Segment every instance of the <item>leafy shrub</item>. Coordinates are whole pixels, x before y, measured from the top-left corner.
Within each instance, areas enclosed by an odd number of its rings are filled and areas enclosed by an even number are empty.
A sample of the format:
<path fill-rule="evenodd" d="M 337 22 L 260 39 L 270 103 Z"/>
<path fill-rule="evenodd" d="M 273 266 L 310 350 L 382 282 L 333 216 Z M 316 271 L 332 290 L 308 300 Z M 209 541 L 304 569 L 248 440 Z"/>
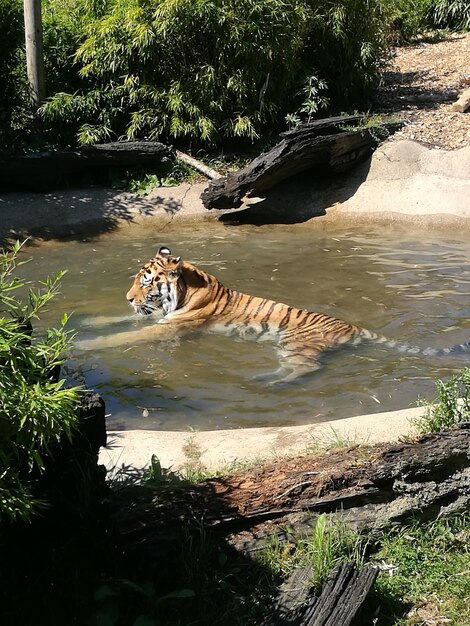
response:
<path fill-rule="evenodd" d="M 442 428 L 447 428 L 470 419 L 470 368 L 465 368 L 461 373 L 444 382 L 440 380 L 436 383 L 437 396 L 433 404 L 427 407 L 427 411 L 425 416 L 417 421 L 417 429 L 420 434 L 432 432 L 437 432 Z"/>
<path fill-rule="evenodd" d="M 100 3 L 101 12 L 92 20 L 87 12 L 82 42 L 73 61 L 81 66 L 75 90 L 57 92 L 43 107 L 44 118 L 56 131 L 76 133 L 79 143 L 92 143 L 112 137 L 193 140 L 208 144 L 239 137 L 255 140 L 266 125 L 279 124 L 287 113 L 303 109 L 309 114 L 328 97 L 337 110 L 361 97 L 376 77 L 387 55 L 389 12 L 387 0 L 371 0 L 367 3 L 357 0 L 215 0 L 119 0 Z M 327 84 L 327 94 L 311 88 Z M 48 0 L 51 7 L 55 7 L 59 0 Z"/>
<path fill-rule="evenodd" d="M 397 43 L 410 41 L 423 34 L 437 28 L 455 30 L 470 29 L 470 3 L 466 0 L 390 0 L 391 4 L 392 25 L 395 32 L 395 38 Z"/>
<path fill-rule="evenodd" d="M 1 84 L 0 97 L 0 145 L 7 143 L 7 138 L 1 133 L 10 132 L 15 108 L 21 104 L 21 99 L 24 92 L 25 81 L 21 82 L 19 75 L 19 68 L 24 56 L 22 51 L 24 36 L 22 5 L 22 0 L 0 0 L 0 32 L 6 34 L 2 38 L 0 49 Z"/>
<path fill-rule="evenodd" d="M 61 275 L 41 281 L 37 288 L 30 287 L 26 290 L 26 281 L 14 276 L 15 270 L 26 261 L 17 259 L 21 245 L 17 244 L 11 252 L 0 255 L 0 480 L 0 517 L 29 519 L 41 504 L 33 497 L 28 480 L 32 471 L 40 471 L 44 465 L 44 454 L 49 452 L 51 443 L 58 440 L 64 435 L 70 437 L 76 421 L 74 409 L 77 399 L 77 389 L 64 387 L 64 380 L 57 381 L 54 374 L 63 362 L 70 335 L 64 328 L 68 316 L 62 318 L 58 327 L 46 329 L 41 337 L 32 332 L 31 322 L 38 319 L 41 312 L 56 294 Z M 21 300 L 17 293 L 26 292 L 26 301 Z"/>
<path fill-rule="evenodd" d="M 436 0 L 396 0 L 391 4 L 393 5 L 392 14 L 392 24 L 394 32 L 395 43 L 409 42 L 429 29 L 433 28 L 434 24 L 433 13 L 436 2 Z"/>
<path fill-rule="evenodd" d="M 47 78 L 47 90 L 50 95 L 60 90 L 73 89 L 77 87 L 77 76 L 78 68 L 74 61 L 75 52 L 83 37 L 83 25 L 87 20 L 87 14 L 81 2 L 74 0 L 66 0 L 59 3 L 54 0 L 43 0 L 43 35 L 45 74 Z"/>
<path fill-rule="evenodd" d="M 447 28 L 455 30 L 459 30 L 463 29 L 470 30 L 470 3 L 466 0 L 437 0 L 435 3 L 434 16 L 435 24 L 443 28 Z"/>
<path fill-rule="evenodd" d="M 2 89 L 0 93 L 0 149 L 18 150 L 32 147 L 36 144 L 44 141 L 54 143 L 57 132 L 55 128 L 41 127 L 41 138 L 37 133 L 37 128 L 33 128 L 33 117 L 30 111 L 27 78 L 24 33 L 23 0 L 0 0 L 0 32 L 9 34 L 1 39 L 0 58 L 2 82 Z M 106 5 L 107 0 L 42 0 L 42 13 L 44 49 L 44 59 L 47 95 L 51 95 L 60 90 L 76 90 L 81 84 L 78 74 L 78 68 L 74 62 L 74 55 L 84 36 L 84 28 L 87 23 L 99 16 Z M 65 142 L 71 138 L 65 138 Z"/>

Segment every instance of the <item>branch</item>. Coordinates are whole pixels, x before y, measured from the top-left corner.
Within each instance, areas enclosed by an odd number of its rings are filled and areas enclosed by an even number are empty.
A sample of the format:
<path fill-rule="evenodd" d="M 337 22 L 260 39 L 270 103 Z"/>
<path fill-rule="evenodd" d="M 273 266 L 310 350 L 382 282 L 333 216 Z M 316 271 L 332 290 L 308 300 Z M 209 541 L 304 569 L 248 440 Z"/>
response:
<path fill-rule="evenodd" d="M 178 159 L 184 162 L 203 174 L 210 179 L 214 180 L 223 177 L 220 173 L 213 169 L 205 165 L 205 164 L 189 155 L 178 150 L 176 150 L 176 155 Z"/>

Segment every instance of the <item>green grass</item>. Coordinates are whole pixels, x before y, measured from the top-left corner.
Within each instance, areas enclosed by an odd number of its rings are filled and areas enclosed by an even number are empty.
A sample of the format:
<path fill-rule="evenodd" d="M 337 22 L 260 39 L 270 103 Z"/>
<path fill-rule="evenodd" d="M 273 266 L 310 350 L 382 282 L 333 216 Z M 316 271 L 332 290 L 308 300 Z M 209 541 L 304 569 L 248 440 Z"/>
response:
<path fill-rule="evenodd" d="M 372 538 L 358 535 L 341 521 L 330 521 L 326 515 L 320 515 L 309 537 L 288 543 L 280 541 L 276 536 L 272 537 L 260 555 L 260 561 L 272 574 L 286 578 L 295 567 L 310 564 L 314 567 L 312 583 L 319 590 L 332 568 L 351 560 L 358 568 L 367 564 L 379 567 L 380 572 L 372 594 L 366 604 L 358 623 L 364 626 L 368 624 L 406 626 L 451 624 L 455 626 L 468 626 L 470 622 L 470 516 L 465 515 L 424 523 L 418 521 L 400 529 L 385 531 Z"/>
<path fill-rule="evenodd" d="M 380 548 L 373 556 L 373 560 L 391 567 L 388 571 L 381 572 L 375 586 L 375 600 L 380 608 L 379 624 L 392 624 L 403 626 L 410 626 L 420 624 L 443 624 L 448 623 L 454 626 L 468 626 L 470 622 L 470 516 L 464 515 L 448 519 L 442 519 L 424 524 L 416 522 L 410 526 L 385 534 L 380 540 Z M 394 616 L 392 606 L 400 610 Z"/>
<path fill-rule="evenodd" d="M 426 404 L 426 412 L 424 416 L 415 421 L 415 425 L 418 435 L 437 432 L 443 428 L 448 428 L 470 419 L 470 368 L 466 368 L 459 374 L 454 376 L 448 381 L 437 381 L 436 386 L 436 397 L 432 404 Z"/>
<path fill-rule="evenodd" d="M 295 537 L 293 530 L 285 529 L 290 538 L 289 542 L 282 541 L 274 534 L 267 542 L 259 557 L 259 561 L 264 565 L 274 574 L 286 577 L 297 567 L 311 565 L 313 570 L 311 583 L 317 589 L 321 588 L 332 569 L 346 562 L 353 562 L 357 567 L 361 567 L 365 561 L 365 552 L 367 544 L 367 539 L 354 532 L 346 522 L 340 519 L 321 514 L 316 519 L 309 534 L 302 537 Z"/>

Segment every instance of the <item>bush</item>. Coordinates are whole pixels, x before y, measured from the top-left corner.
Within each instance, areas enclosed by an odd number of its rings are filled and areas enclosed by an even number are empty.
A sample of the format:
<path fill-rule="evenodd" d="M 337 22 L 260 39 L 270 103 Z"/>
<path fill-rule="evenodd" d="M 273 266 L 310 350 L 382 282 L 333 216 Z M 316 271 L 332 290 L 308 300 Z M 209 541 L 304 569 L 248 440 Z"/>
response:
<path fill-rule="evenodd" d="M 43 470 L 45 454 L 49 454 L 51 444 L 63 436 L 70 437 L 76 422 L 74 408 L 78 398 L 78 390 L 74 388 L 64 388 L 64 380 L 57 381 L 57 372 L 64 360 L 64 353 L 69 341 L 69 332 L 64 329 L 68 316 L 62 318 L 58 327 L 46 329 L 41 337 L 33 333 L 31 324 L 56 294 L 61 274 L 54 278 L 48 278 L 36 288 L 31 287 L 26 291 L 26 281 L 14 276 L 15 270 L 25 262 L 18 259 L 18 253 L 21 247 L 18 243 L 11 252 L 0 255 L 0 480 L 0 517 L 29 519 L 41 504 L 33 496 L 30 483 L 31 473 Z M 18 297 L 18 292 L 27 292 L 26 303 Z"/>
<path fill-rule="evenodd" d="M 433 12 L 436 0 L 396 0 L 393 4 L 393 13 L 392 22 L 394 31 L 395 43 L 409 42 L 434 26 Z"/>
<path fill-rule="evenodd" d="M 461 30 L 463 29 L 470 30 L 470 3 L 466 0 L 435 0 L 434 16 L 435 24 L 442 28 L 448 28 L 454 30 Z"/>
<path fill-rule="evenodd" d="M 20 72 L 21 63 L 24 63 L 24 55 L 23 51 L 24 33 L 22 5 L 22 0 L 0 0 L 0 31 L 8 36 L 3 36 L 0 47 L 0 64 L 2 77 L 0 95 L 0 146 L 5 145 L 9 142 L 16 107 L 21 106 L 25 88 L 25 80 L 21 81 Z"/>
<path fill-rule="evenodd" d="M 470 368 L 465 368 L 461 373 L 454 376 L 447 381 L 438 380 L 436 384 L 437 396 L 432 404 L 427 406 L 427 410 L 425 416 L 417 420 L 416 425 L 419 434 L 423 434 L 437 432 L 443 428 L 448 428 L 470 419 Z"/>
<path fill-rule="evenodd" d="M 23 0 L 0 0 L 0 31 L 9 35 L 2 38 L 0 48 L 0 62 L 2 70 L 2 89 L 0 95 L 0 149 L 19 150 L 35 147 L 35 144 L 56 143 L 56 129 L 43 126 L 39 135 L 30 109 L 27 79 L 24 34 Z M 78 67 L 74 62 L 74 55 L 84 36 L 84 26 L 102 13 L 100 7 L 104 5 L 104 0 L 42 0 L 43 37 L 44 43 L 44 59 L 47 95 L 52 95 L 58 91 L 69 90 L 73 91 L 80 87 L 81 82 L 78 76 Z"/>
<path fill-rule="evenodd" d="M 470 29 L 470 3 L 466 0 L 391 0 L 392 22 L 397 43 L 410 41 L 436 28 L 441 29 L 457 30 Z"/>
<path fill-rule="evenodd" d="M 62 133 L 75 133 L 79 143 L 91 143 L 116 137 L 195 141 L 199 143 L 213 144 L 232 138 L 255 139 L 269 125 L 281 125 L 287 113 L 316 110 L 327 96 L 336 110 L 357 103 L 373 82 L 387 57 L 389 16 L 387 0 L 371 0 L 367 3 L 357 0 L 209 0 L 119 0 L 99 3 L 95 0 L 93 20 L 89 11 L 84 23 L 83 40 L 76 53 L 75 63 L 80 65 L 80 78 L 73 89 L 54 94 L 42 109 L 47 125 Z M 319 94 L 312 86 L 326 84 L 327 92 Z M 48 0 L 50 7 L 58 7 L 58 0 Z"/>

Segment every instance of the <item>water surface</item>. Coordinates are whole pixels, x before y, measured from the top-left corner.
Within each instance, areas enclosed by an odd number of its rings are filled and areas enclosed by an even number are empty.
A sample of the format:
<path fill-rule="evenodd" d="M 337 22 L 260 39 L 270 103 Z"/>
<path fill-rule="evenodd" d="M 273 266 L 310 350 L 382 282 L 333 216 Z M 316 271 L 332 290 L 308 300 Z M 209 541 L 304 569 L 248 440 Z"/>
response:
<path fill-rule="evenodd" d="M 64 312 L 73 312 L 72 324 L 82 339 L 137 328 L 155 321 L 134 317 L 124 297 L 136 270 L 163 245 L 217 276 L 227 287 L 334 315 L 390 337 L 423 346 L 441 347 L 470 340 L 470 239 L 467 235 L 450 237 L 375 231 L 365 233 L 363 228 L 344 230 L 334 234 L 288 226 L 234 227 L 209 225 L 185 226 L 127 239 L 103 238 L 80 242 L 47 243 L 25 251 L 34 261 L 23 267 L 23 274 L 32 279 L 42 279 L 47 274 L 65 267 L 69 269 L 53 309 L 43 318 L 49 324 Z M 74 352 L 68 366 L 80 372 L 88 386 L 100 392 L 106 401 L 109 428 L 207 429 L 304 424 L 360 414 L 414 406 L 418 397 L 433 399 L 435 380 L 457 374 L 467 363 L 467 356 L 431 357 L 399 354 L 383 346 L 371 345 L 338 350 L 323 359 L 324 366 L 308 378 L 281 388 L 268 388 L 254 377 L 278 368 L 275 346 L 208 334 L 179 339 L 146 343 L 88 353 Z M 93 316 L 114 316 L 122 321 L 94 327 Z"/>

